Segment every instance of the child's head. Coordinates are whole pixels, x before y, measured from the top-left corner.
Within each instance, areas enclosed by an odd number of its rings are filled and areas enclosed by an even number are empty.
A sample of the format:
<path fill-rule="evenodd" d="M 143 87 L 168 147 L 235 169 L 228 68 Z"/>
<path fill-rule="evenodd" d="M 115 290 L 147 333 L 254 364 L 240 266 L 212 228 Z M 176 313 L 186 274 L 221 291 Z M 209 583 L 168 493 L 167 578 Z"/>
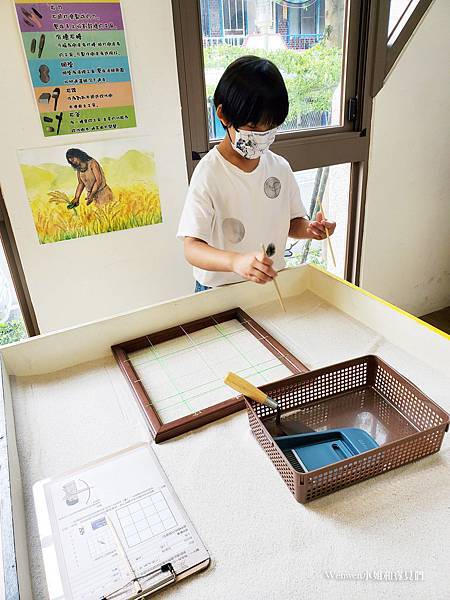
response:
<path fill-rule="evenodd" d="M 236 130 L 252 128 L 260 131 L 271 130 L 281 125 L 286 118 L 289 108 L 288 94 L 281 73 L 271 61 L 254 56 L 243 56 L 231 63 L 224 72 L 217 86 L 214 96 L 214 103 L 220 119 L 226 127 L 231 126 Z"/>

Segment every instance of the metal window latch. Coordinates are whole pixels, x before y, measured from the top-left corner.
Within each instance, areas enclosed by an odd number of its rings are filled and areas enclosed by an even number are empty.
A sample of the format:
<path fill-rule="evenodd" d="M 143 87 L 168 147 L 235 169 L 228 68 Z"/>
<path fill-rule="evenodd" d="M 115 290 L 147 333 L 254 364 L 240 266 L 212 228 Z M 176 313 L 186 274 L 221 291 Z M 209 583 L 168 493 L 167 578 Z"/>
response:
<path fill-rule="evenodd" d="M 200 161 L 202 157 L 206 155 L 208 151 L 202 151 L 198 152 L 196 151 L 192 151 L 192 160 L 198 161 L 199 159 Z"/>
<path fill-rule="evenodd" d="M 347 114 L 347 120 L 351 121 L 355 121 L 357 117 L 358 113 L 358 100 L 356 97 L 352 97 L 348 99 Z"/>

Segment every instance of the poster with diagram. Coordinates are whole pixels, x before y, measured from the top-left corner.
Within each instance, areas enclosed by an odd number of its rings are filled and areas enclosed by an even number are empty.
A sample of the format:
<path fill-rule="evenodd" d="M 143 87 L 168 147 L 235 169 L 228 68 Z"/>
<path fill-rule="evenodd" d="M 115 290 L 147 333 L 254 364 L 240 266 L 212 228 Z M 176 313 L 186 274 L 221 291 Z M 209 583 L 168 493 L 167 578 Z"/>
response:
<path fill-rule="evenodd" d="M 162 215 L 154 154 L 149 136 L 135 138 L 109 140 L 33 149 L 19 150 L 18 155 L 30 207 L 39 241 L 45 244 L 116 231 L 162 223 Z"/>
<path fill-rule="evenodd" d="M 120 0 L 101 1 L 81 0 L 74 2 L 63 0 L 56 2 L 33 2 L 29 0 L 15 0 L 15 6 L 31 80 L 39 112 L 43 133 L 47 137 L 136 127 L 136 121 L 131 79 Z"/>

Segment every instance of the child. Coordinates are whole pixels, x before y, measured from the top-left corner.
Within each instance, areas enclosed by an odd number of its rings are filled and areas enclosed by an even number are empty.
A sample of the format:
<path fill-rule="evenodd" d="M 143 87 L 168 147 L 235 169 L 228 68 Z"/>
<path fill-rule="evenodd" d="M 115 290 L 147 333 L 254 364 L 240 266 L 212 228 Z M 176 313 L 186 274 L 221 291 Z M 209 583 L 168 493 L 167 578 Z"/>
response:
<path fill-rule="evenodd" d="M 246 280 L 262 284 L 272 281 L 279 270 L 285 267 L 284 254 L 287 237 L 321 239 L 326 237 L 325 226 L 331 236 L 337 224 L 325 220 L 319 211 L 315 222 L 304 218 L 306 213 L 294 175 L 287 161 L 268 150 L 275 138 L 277 129 L 285 120 L 289 107 L 287 91 L 281 73 L 271 61 L 252 56 L 245 56 L 234 61 L 222 75 L 214 95 L 214 101 L 218 117 L 227 131 L 224 139 L 201 160 L 194 172 L 179 225 L 177 237 L 184 240 L 185 257 L 193 267 L 197 291 Z M 272 261 L 262 252 L 261 245 L 267 246 L 273 243 L 276 251 Z"/>

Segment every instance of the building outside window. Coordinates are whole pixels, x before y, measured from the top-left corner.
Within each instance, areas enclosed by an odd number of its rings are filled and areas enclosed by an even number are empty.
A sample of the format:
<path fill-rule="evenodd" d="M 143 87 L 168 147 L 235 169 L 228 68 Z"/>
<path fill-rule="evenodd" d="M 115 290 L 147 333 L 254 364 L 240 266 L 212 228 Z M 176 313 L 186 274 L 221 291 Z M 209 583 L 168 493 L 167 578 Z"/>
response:
<path fill-rule="evenodd" d="M 277 0 L 202 0 L 201 5 L 203 40 L 205 47 L 227 44 L 235 46 L 244 45 L 248 42 L 248 36 L 268 32 L 273 35 L 279 36 L 286 48 L 304 50 L 311 47 L 323 38 L 325 27 L 325 0 L 285 0 L 281 2 Z"/>

